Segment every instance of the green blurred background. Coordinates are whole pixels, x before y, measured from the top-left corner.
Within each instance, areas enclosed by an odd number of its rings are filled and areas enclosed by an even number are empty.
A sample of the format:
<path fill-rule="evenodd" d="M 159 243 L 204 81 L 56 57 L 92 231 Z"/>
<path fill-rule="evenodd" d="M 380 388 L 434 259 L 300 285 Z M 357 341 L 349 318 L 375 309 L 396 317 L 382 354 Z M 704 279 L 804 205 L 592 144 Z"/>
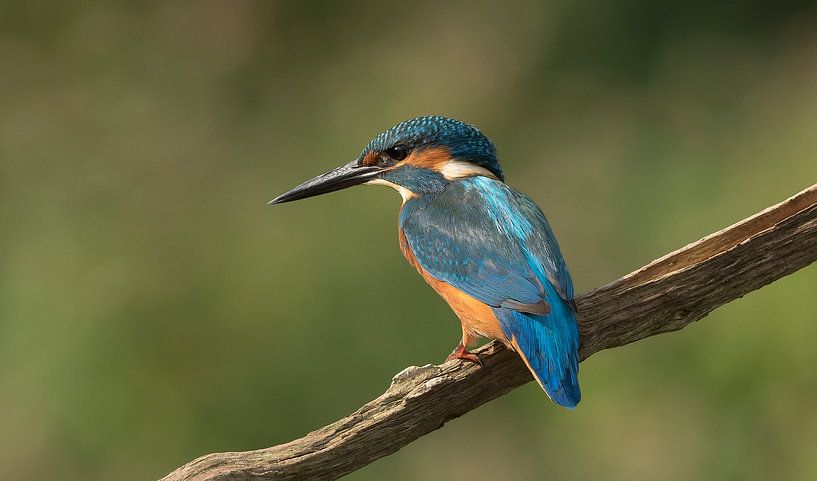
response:
<path fill-rule="evenodd" d="M 157 478 L 197 456 L 216 451 L 252 449 L 285 442 L 349 413 L 385 390 L 392 375 L 409 365 L 441 361 L 459 339 L 459 322 L 398 253 L 395 227 L 399 198 L 386 188 L 361 188 L 270 209 L 265 202 L 296 183 L 355 157 L 372 136 L 399 121 L 428 112 L 450 115 L 477 125 L 496 142 L 510 184 L 531 194 L 550 216 L 580 293 L 606 283 L 667 252 L 775 203 L 817 181 L 817 12 L 813 1 L 657 2 L 648 0 L 497 3 L 469 2 L 279 2 L 222 0 L 187 2 L 3 2 L 0 6 L 0 480 L 141 480 Z M 817 480 L 817 267 L 812 266 L 731 304 L 686 330 L 595 355 L 582 365 L 583 402 L 575 413 L 557 409 L 535 385 L 527 385 L 348 477 L 354 480 L 482 479 Z"/>

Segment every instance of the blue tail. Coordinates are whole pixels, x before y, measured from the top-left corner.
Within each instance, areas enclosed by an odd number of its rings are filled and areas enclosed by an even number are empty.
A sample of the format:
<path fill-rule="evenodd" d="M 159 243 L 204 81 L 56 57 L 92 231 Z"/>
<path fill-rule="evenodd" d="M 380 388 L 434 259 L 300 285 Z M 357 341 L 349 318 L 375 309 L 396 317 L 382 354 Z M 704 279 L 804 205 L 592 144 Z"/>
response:
<path fill-rule="evenodd" d="M 553 401 L 562 406 L 575 409 L 581 398 L 578 380 L 578 360 L 579 334 L 575 316 L 570 306 L 555 291 L 551 286 L 547 286 L 547 301 L 552 311 L 546 315 L 529 314 L 502 308 L 493 309 L 504 331 L 532 372 L 537 381 Z"/>

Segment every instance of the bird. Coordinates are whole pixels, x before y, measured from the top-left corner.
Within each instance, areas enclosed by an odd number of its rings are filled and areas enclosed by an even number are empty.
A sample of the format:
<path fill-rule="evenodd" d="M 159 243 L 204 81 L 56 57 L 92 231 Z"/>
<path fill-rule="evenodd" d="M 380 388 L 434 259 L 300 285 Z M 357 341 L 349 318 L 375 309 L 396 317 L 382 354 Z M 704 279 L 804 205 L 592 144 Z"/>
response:
<path fill-rule="evenodd" d="M 498 340 L 517 353 L 551 400 L 562 407 L 574 409 L 581 399 L 578 377 L 580 339 L 572 280 L 552 229 L 543 212 L 529 196 L 508 186 L 493 143 L 477 127 L 449 117 L 429 115 L 403 121 L 374 137 L 354 160 L 309 180 L 274 198 L 268 204 L 279 204 L 324 194 L 361 184 L 389 186 L 399 192 L 402 200 L 398 223 L 399 246 L 406 259 L 448 304 L 461 321 L 462 338 L 448 358 L 483 365 L 479 357 L 468 349 L 481 338 Z"/>

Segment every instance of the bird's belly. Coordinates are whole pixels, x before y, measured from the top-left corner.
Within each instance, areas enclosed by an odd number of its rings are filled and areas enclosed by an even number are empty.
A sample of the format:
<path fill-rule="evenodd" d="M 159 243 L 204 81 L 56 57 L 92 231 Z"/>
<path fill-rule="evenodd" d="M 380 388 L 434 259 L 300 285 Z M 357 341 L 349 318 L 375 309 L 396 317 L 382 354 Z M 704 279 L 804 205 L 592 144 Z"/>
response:
<path fill-rule="evenodd" d="M 399 231 L 401 250 L 409 263 L 416 268 L 419 273 L 434 290 L 446 301 L 461 321 L 463 330 L 472 336 L 484 337 L 501 341 L 507 344 L 508 340 L 490 306 L 447 283 L 433 277 L 424 270 L 415 257 L 403 233 Z"/>
<path fill-rule="evenodd" d="M 460 319 L 464 330 L 473 336 L 480 336 L 507 342 L 507 339 L 491 307 L 445 282 L 423 275 L 425 279 L 448 304 Z"/>

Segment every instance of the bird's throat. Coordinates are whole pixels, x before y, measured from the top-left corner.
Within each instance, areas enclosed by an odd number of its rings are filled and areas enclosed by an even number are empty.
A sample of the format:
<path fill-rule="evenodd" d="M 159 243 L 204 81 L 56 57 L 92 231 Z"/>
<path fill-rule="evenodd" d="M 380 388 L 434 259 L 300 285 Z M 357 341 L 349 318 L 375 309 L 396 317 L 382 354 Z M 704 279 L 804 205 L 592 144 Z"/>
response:
<path fill-rule="evenodd" d="M 409 200 L 418 197 L 416 193 L 403 186 L 394 183 L 384 179 L 376 178 L 365 183 L 368 185 L 384 185 L 393 188 L 401 195 L 403 204 Z"/>

